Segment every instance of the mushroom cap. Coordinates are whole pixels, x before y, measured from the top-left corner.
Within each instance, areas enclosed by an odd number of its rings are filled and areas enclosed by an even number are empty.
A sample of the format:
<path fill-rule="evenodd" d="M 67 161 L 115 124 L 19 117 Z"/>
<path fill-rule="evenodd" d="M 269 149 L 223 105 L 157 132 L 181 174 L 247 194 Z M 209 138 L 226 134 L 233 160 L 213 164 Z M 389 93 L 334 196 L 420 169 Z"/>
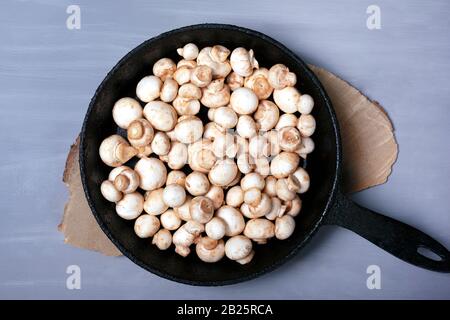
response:
<path fill-rule="evenodd" d="M 194 44 L 192 43 L 188 43 L 181 48 L 177 49 L 177 53 L 185 59 L 191 61 L 189 60 L 194 60 L 197 58 L 199 51 L 198 47 Z"/>
<path fill-rule="evenodd" d="M 229 62 L 225 60 L 226 61 L 220 61 L 223 60 L 223 49 L 216 47 L 216 50 L 212 50 L 212 47 L 206 47 L 201 49 L 197 57 L 197 65 L 205 65 L 211 68 L 213 78 L 225 78 L 231 71 L 231 66 Z"/>
<path fill-rule="evenodd" d="M 190 210 L 191 218 L 195 221 L 202 224 L 206 223 L 212 219 L 214 212 L 214 206 L 212 200 L 204 196 L 197 196 L 192 199 L 190 203 Z"/>
<path fill-rule="evenodd" d="M 160 78 L 156 76 L 152 75 L 151 76 L 147 76 L 141 79 L 138 83 L 136 89 L 136 94 L 139 99 L 144 102 L 148 102 L 152 101 L 156 99 L 160 96 L 161 86 L 162 88 L 162 82 Z"/>
<path fill-rule="evenodd" d="M 150 144 L 154 136 L 154 131 L 152 126 L 147 120 L 143 119 L 138 119 L 131 122 L 127 130 L 127 136 L 128 140 L 132 146 L 137 147 L 144 147 Z"/>
<path fill-rule="evenodd" d="M 297 127 L 300 132 L 302 136 L 309 137 L 315 132 L 316 127 L 316 123 L 315 119 L 312 115 L 308 114 L 303 114 L 299 117 Z"/>
<path fill-rule="evenodd" d="M 254 115 L 254 119 L 255 119 L 260 131 L 269 131 L 275 127 L 279 119 L 279 108 L 271 101 L 265 100 L 260 101 L 256 111 Z"/>
<path fill-rule="evenodd" d="M 272 202 L 270 197 L 266 194 L 262 194 L 259 202 L 254 206 L 252 206 L 246 203 L 242 204 L 241 209 L 242 214 L 246 217 L 251 219 L 255 218 L 259 218 L 264 216 L 269 213 L 272 207 Z"/>
<path fill-rule="evenodd" d="M 217 186 L 211 186 L 209 190 L 205 195 L 206 197 L 210 198 L 213 202 L 214 207 L 215 209 L 219 209 L 222 205 L 224 202 L 224 192 L 222 188 Z"/>
<path fill-rule="evenodd" d="M 270 68 L 268 75 L 268 79 L 271 86 L 276 89 L 282 89 L 289 86 L 291 87 L 295 85 L 297 81 L 297 78 L 295 74 L 289 71 L 289 70 L 285 65 L 281 64 L 276 64 Z"/>
<path fill-rule="evenodd" d="M 207 176 L 203 173 L 196 171 L 191 172 L 186 178 L 185 183 L 186 188 L 189 193 L 194 196 L 198 196 L 205 195 L 210 189 L 210 183 Z"/>
<path fill-rule="evenodd" d="M 245 236 L 251 239 L 268 239 L 274 237 L 275 233 L 275 227 L 274 223 L 269 220 L 262 218 L 258 218 L 256 219 L 252 219 L 248 221 L 245 227 L 244 232 Z"/>
<path fill-rule="evenodd" d="M 243 191 L 246 191 L 252 188 L 257 188 L 261 190 L 263 190 L 265 185 L 265 181 L 264 178 L 258 173 L 253 172 L 246 174 L 242 179 L 240 184 Z"/>
<path fill-rule="evenodd" d="M 299 149 L 301 145 L 302 140 L 301 135 L 298 129 L 294 127 L 284 127 L 278 131 L 278 138 L 279 144 L 281 149 L 285 151 L 293 152 Z"/>
<path fill-rule="evenodd" d="M 195 67 L 192 71 L 190 81 L 196 86 L 200 88 L 202 88 L 207 86 L 211 83 L 212 79 L 212 69 L 209 67 L 205 65 L 200 65 Z"/>
<path fill-rule="evenodd" d="M 166 155 L 169 153 L 171 146 L 170 140 L 167 134 L 164 132 L 159 131 L 158 133 L 157 131 L 153 138 L 151 144 L 152 151 L 157 155 L 161 156 L 162 155 Z"/>
<path fill-rule="evenodd" d="M 235 186 L 231 188 L 227 191 L 226 198 L 226 204 L 233 207 L 240 207 L 241 205 L 244 201 L 244 193 L 241 187 L 239 186 Z"/>
<path fill-rule="evenodd" d="M 225 236 L 226 230 L 226 224 L 224 220 L 222 218 L 218 217 L 213 217 L 210 221 L 206 223 L 205 227 L 205 231 L 208 237 L 212 239 L 218 240 L 223 238 Z"/>
<path fill-rule="evenodd" d="M 163 81 L 165 81 L 167 77 L 172 77 L 177 68 L 176 65 L 173 60 L 172 60 L 168 58 L 160 58 L 153 66 L 153 74 L 158 77 Z"/>
<path fill-rule="evenodd" d="M 166 183 L 167 185 L 175 183 L 181 185 L 179 186 L 185 187 L 186 174 L 183 171 L 179 170 L 173 170 L 168 173 Z"/>
<path fill-rule="evenodd" d="M 272 175 L 276 178 L 281 179 L 279 178 L 284 178 L 288 176 L 295 171 L 298 167 L 300 158 L 296 153 L 288 152 L 282 152 L 276 156 L 272 159 L 271 164 L 270 170 Z"/>
<path fill-rule="evenodd" d="M 143 109 L 139 102 L 132 98 L 126 97 L 118 100 L 114 105 L 112 113 L 114 121 L 120 128 L 127 129 L 130 123 L 138 119 L 142 118 L 143 113 Z"/>
<path fill-rule="evenodd" d="M 305 94 L 301 95 L 299 104 L 298 105 L 298 111 L 302 114 L 310 114 L 314 106 L 314 102 L 313 98 L 309 95 L 308 94 Z"/>
<path fill-rule="evenodd" d="M 207 237 L 202 237 L 196 245 L 196 252 L 199 258 L 203 261 L 208 263 L 212 263 L 216 262 L 220 260 L 224 257 L 225 253 L 225 246 L 223 240 L 217 240 L 211 239 Z"/>
<path fill-rule="evenodd" d="M 276 183 L 277 197 L 284 201 L 289 201 L 294 199 L 296 195 L 296 192 L 291 190 L 290 189 L 286 179 L 278 179 Z"/>
<path fill-rule="evenodd" d="M 144 115 L 146 118 L 155 129 L 161 131 L 168 131 L 172 130 L 175 126 L 177 122 L 177 114 L 175 109 L 169 104 L 162 101 L 149 101 L 144 108 Z"/>
<path fill-rule="evenodd" d="M 225 235 L 228 236 L 234 236 L 240 234 L 244 230 L 245 226 L 245 221 L 240 211 L 233 207 L 227 205 L 221 207 L 216 213 L 215 215 L 225 221 L 226 226 L 226 230 Z"/>
<path fill-rule="evenodd" d="M 230 101 L 230 90 L 228 85 L 224 84 L 224 79 L 216 79 L 211 82 L 207 87 L 202 88 L 202 94 L 201 103 L 205 106 L 209 108 L 216 108 L 227 105 Z"/>
<path fill-rule="evenodd" d="M 135 219 L 142 213 L 144 204 L 144 198 L 138 191 L 133 193 L 125 194 L 121 200 L 116 203 L 116 211 L 118 215 L 122 218 L 127 220 L 131 220 Z"/>
<path fill-rule="evenodd" d="M 160 99 L 164 102 L 169 103 L 173 101 L 176 97 L 178 93 L 178 83 L 172 78 L 167 78 L 164 82 L 161 88 L 160 95 Z"/>
<path fill-rule="evenodd" d="M 241 87 L 233 91 L 230 98 L 230 104 L 235 112 L 241 115 L 245 115 L 253 113 L 257 109 L 258 105 L 258 98 L 254 92 L 250 88 Z"/>
<path fill-rule="evenodd" d="M 168 209 L 168 210 L 161 214 L 160 218 L 161 224 L 165 229 L 170 230 L 177 230 L 180 226 L 182 221 L 178 216 L 172 209 Z"/>
<path fill-rule="evenodd" d="M 174 208 L 174 211 L 180 219 L 184 221 L 188 221 L 192 219 L 190 212 L 190 203 L 192 199 L 189 195 L 187 195 L 186 200 L 181 206 Z"/>
<path fill-rule="evenodd" d="M 277 196 L 276 198 L 275 196 L 271 198 L 272 206 L 271 210 L 265 215 L 265 218 L 272 221 L 279 217 L 280 217 L 285 213 L 286 207 L 284 204 L 283 206 L 281 201 Z"/>
<path fill-rule="evenodd" d="M 276 238 L 280 240 L 284 240 L 288 238 L 293 234 L 295 227 L 295 221 L 293 217 L 289 215 L 284 215 L 281 217 L 276 218 L 275 223 L 275 234 Z"/>
<path fill-rule="evenodd" d="M 280 130 L 281 129 L 284 127 L 293 127 L 297 126 L 298 122 L 298 118 L 293 114 L 285 113 L 287 114 L 282 114 L 279 118 L 279 119 L 275 127 L 276 130 Z"/>
<path fill-rule="evenodd" d="M 245 78 L 244 86 L 253 90 L 259 99 L 261 100 L 269 98 L 273 91 L 273 87 L 270 84 L 268 80 L 268 70 L 265 68 L 261 68 L 254 71 L 249 77 Z"/>
<path fill-rule="evenodd" d="M 257 125 L 255 121 L 251 116 L 247 115 L 243 115 L 239 116 L 238 121 L 236 126 L 236 130 L 239 135 L 240 136 L 248 139 L 253 137 L 257 135 Z"/>
<path fill-rule="evenodd" d="M 188 150 L 186 145 L 180 142 L 172 142 L 172 147 L 167 156 L 168 158 L 167 162 L 169 167 L 169 168 L 177 170 L 182 168 L 188 161 Z"/>
<path fill-rule="evenodd" d="M 302 193 L 306 192 L 309 188 L 310 184 L 310 178 L 308 173 L 304 168 L 300 167 L 293 173 L 293 175 L 297 180 L 299 182 L 300 186 L 299 190 L 296 192 L 301 193 Z"/>
<path fill-rule="evenodd" d="M 102 182 L 101 187 L 101 192 L 104 198 L 109 201 L 112 202 L 118 202 L 123 196 L 122 192 L 121 192 L 115 188 L 114 184 L 110 180 L 106 180 Z"/>
<path fill-rule="evenodd" d="M 137 236 L 141 238 L 148 238 L 154 236 L 155 233 L 159 230 L 160 226 L 160 222 L 158 218 L 147 214 L 143 214 L 136 219 L 134 226 L 134 230 Z"/>
<path fill-rule="evenodd" d="M 188 146 L 188 161 L 189 165 L 193 171 L 198 171 L 204 173 L 208 173 L 214 165 L 216 161 L 216 157 L 211 149 L 212 142 L 208 139 L 202 139 Z"/>
<path fill-rule="evenodd" d="M 246 257 L 251 253 L 252 249 L 252 243 L 250 239 L 245 236 L 240 235 L 236 235 L 227 240 L 227 241 L 225 245 L 225 253 L 228 258 L 232 260 L 237 260 L 242 259 Z"/>
<path fill-rule="evenodd" d="M 165 250 L 169 248 L 172 242 L 172 235 L 169 230 L 164 229 L 160 229 L 153 237 L 152 242 L 152 244 L 154 244 L 161 250 Z"/>
<path fill-rule="evenodd" d="M 114 185 L 117 190 L 122 192 L 126 194 L 134 192 L 139 187 L 140 181 L 139 175 L 133 170 L 129 168 L 123 170 L 115 177 L 114 181 Z"/>
<path fill-rule="evenodd" d="M 298 111 L 298 106 L 300 103 L 300 94 L 295 87 L 287 87 L 283 89 L 278 89 L 274 90 L 273 94 L 273 98 L 276 104 L 283 112 L 288 113 L 293 113 Z"/>
<path fill-rule="evenodd" d="M 191 77 L 192 69 L 190 66 L 188 66 L 184 65 L 186 66 L 181 66 L 177 69 L 173 75 L 173 79 L 180 85 L 182 85 L 189 82 Z"/>
<path fill-rule="evenodd" d="M 240 76 L 240 75 L 233 71 L 227 76 L 226 81 L 226 82 L 232 91 L 236 90 L 238 88 L 242 87 L 244 84 L 244 77 Z"/>
<path fill-rule="evenodd" d="M 187 117 L 178 122 L 175 128 L 175 135 L 178 141 L 187 144 L 193 143 L 201 138 L 203 133 L 203 124 L 201 120 L 197 117 L 193 116 L 187 116 Z"/>
<path fill-rule="evenodd" d="M 144 190 L 153 190 L 159 188 L 163 186 L 166 180 L 167 174 L 167 170 L 162 161 L 158 159 L 154 158 L 141 158 L 136 164 L 134 170 L 139 174 L 140 180 L 140 187 Z"/>
<path fill-rule="evenodd" d="M 168 209 L 168 205 L 164 202 L 163 198 L 164 188 L 160 188 L 158 189 L 146 192 L 145 196 L 144 207 L 145 212 L 146 212 L 150 215 L 159 215 L 166 211 Z"/>
<path fill-rule="evenodd" d="M 100 145 L 99 150 L 99 154 L 102 161 L 107 165 L 113 167 L 117 167 L 122 166 L 126 162 L 136 155 L 138 152 L 135 148 L 131 147 L 126 140 L 122 137 L 116 134 L 114 134 L 104 139 Z"/>
<path fill-rule="evenodd" d="M 277 180 L 276 178 L 272 176 L 269 176 L 265 178 L 265 182 L 264 193 L 268 194 L 269 196 L 274 197 L 276 196 L 276 184 Z"/>
<path fill-rule="evenodd" d="M 238 172 L 237 164 L 231 159 L 219 159 L 214 165 L 211 169 L 208 175 L 210 182 L 214 185 L 223 187 L 229 185 L 235 178 Z"/>
<path fill-rule="evenodd" d="M 233 70 L 235 72 L 241 76 L 246 77 L 251 75 L 253 71 L 253 68 L 257 68 L 259 67 L 258 63 L 254 57 L 253 50 L 247 51 L 245 48 L 239 47 L 233 50 L 230 57 L 230 63 Z"/>
<path fill-rule="evenodd" d="M 238 121 L 238 117 L 234 110 L 232 108 L 228 107 L 220 107 L 216 109 L 209 109 L 211 110 L 215 110 L 214 115 L 214 120 L 216 123 L 224 128 L 229 129 L 235 127 Z"/>
<path fill-rule="evenodd" d="M 163 193 L 163 200 L 165 204 L 172 208 L 180 206 L 184 203 L 186 198 L 186 194 L 185 189 L 181 186 L 177 184 L 170 184 L 165 187 Z"/>

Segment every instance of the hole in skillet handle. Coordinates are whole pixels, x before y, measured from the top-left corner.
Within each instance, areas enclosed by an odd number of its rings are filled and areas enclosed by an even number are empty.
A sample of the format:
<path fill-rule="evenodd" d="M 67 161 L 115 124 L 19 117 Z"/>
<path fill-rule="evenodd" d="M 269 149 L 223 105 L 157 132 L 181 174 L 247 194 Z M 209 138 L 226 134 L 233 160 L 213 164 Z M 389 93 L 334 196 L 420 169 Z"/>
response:
<path fill-rule="evenodd" d="M 442 261 L 445 257 L 438 254 L 431 249 L 426 246 L 422 245 L 419 245 L 417 248 L 417 252 L 421 255 L 429 259 L 436 261 Z"/>

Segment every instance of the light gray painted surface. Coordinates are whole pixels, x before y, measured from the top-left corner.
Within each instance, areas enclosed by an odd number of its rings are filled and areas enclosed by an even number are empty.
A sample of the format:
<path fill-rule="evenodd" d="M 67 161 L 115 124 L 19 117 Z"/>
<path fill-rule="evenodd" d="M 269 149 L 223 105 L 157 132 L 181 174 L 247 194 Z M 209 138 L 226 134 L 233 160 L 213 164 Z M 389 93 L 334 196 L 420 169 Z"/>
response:
<path fill-rule="evenodd" d="M 0 126 L 2 133 L 0 137 L 0 298 L 201 298 L 300 298 L 450 298 L 450 276 L 419 269 L 402 262 L 348 231 L 332 227 L 323 228 L 303 252 L 277 271 L 250 282 L 222 288 L 189 287 L 159 278 L 142 270 L 125 258 L 112 258 L 65 245 L 56 227 L 60 220 L 67 194 L 61 178 L 67 151 L 79 131 L 88 103 L 96 88 L 108 71 L 123 55 L 146 39 L 173 28 L 203 22 L 218 22 L 235 24 L 258 30 L 281 41 L 309 62 L 326 68 L 347 80 L 384 106 L 393 121 L 400 148 L 399 158 L 387 184 L 364 191 L 354 196 L 359 203 L 416 226 L 450 247 L 450 169 L 448 136 L 450 125 L 450 44 L 448 40 L 450 7 L 449 1 L 297 1 L 121 1 L 77 1 L 81 8 L 81 30 L 66 29 L 66 7 L 74 2 L 53 0 L 2 1 L 0 13 Z M 65 286 L 67 265 L 78 264 L 82 271 L 82 290 L 67 290 Z M 381 7 L 382 30 L 366 29 L 366 9 L 372 3 Z M 368 290 L 366 268 L 373 264 L 379 265 L 382 273 L 382 290 Z"/>

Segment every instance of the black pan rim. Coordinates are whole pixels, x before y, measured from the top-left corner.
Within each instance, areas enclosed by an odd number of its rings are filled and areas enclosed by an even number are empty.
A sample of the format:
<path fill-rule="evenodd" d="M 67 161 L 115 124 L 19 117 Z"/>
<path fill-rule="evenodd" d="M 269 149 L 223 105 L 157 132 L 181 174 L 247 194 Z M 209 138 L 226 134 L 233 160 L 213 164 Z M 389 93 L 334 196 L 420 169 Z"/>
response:
<path fill-rule="evenodd" d="M 322 223 L 324 218 L 329 212 L 333 206 L 338 190 L 341 172 L 341 162 L 342 156 L 339 125 L 331 101 L 321 83 L 305 62 L 284 45 L 272 38 L 264 34 L 254 30 L 229 24 L 203 23 L 178 28 L 161 34 L 145 41 L 133 49 L 122 58 L 108 73 L 96 90 L 91 100 L 84 119 L 80 136 L 79 162 L 81 179 L 84 192 L 91 211 L 102 230 L 118 249 L 133 262 L 144 269 L 163 278 L 173 281 L 194 286 L 218 286 L 229 285 L 251 280 L 270 272 L 281 266 L 297 254 L 300 249 L 307 244 L 318 229 Z M 115 71 L 125 63 L 134 53 L 150 43 L 160 39 L 171 35 L 188 31 L 194 29 L 217 29 L 225 31 L 230 31 L 230 30 L 242 32 L 252 35 L 272 44 L 289 56 L 304 69 L 308 77 L 319 90 L 320 94 L 324 100 L 331 118 L 335 135 L 336 155 L 335 173 L 332 185 L 325 208 L 317 222 L 302 242 L 297 245 L 291 252 L 278 261 L 257 272 L 241 277 L 228 280 L 212 281 L 197 281 L 180 278 L 154 268 L 146 264 L 140 260 L 130 251 L 111 233 L 95 207 L 91 198 L 90 191 L 87 185 L 87 174 L 85 166 L 85 150 L 87 122 L 94 107 L 99 94 L 103 89 L 108 80 L 114 75 Z"/>

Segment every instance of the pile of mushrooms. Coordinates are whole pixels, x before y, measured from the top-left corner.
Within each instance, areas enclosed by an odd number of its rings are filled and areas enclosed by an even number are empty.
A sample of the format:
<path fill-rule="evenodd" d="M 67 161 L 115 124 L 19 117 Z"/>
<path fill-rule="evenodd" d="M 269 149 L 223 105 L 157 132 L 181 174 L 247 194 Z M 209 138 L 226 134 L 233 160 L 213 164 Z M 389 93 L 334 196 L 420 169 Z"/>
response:
<path fill-rule="evenodd" d="M 249 263 L 255 257 L 254 244 L 264 244 L 273 238 L 284 240 L 293 235 L 297 217 L 302 207 L 300 195 L 308 190 L 310 181 L 307 171 L 301 167 L 301 160 L 314 150 L 313 134 L 317 125 L 311 113 L 315 102 L 310 95 L 300 93 L 296 87 L 297 76 L 281 63 L 268 68 L 260 67 L 252 50 L 237 47 L 232 51 L 221 45 L 199 49 L 195 44 L 190 43 L 177 50 L 182 59 L 177 62 L 164 57 L 153 64 L 153 74 L 142 78 L 136 86 L 136 98 L 124 97 L 115 102 L 112 113 L 115 123 L 127 132 L 127 138 L 114 134 L 103 140 L 99 149 L 100 157 L 105 164 L 113 168 L 108 177 L 101 185 L 101 192 L 108 201 L 115 203 L 117 213 L 122 219 L 135 220 L 134 229 L 139 238 L 152 238 L 152 243 L 162 251 L 174 247 L 174 251 L 185 258 L 195 245 L 195 253 L 202 261 L 210 263 L 220 261 L 224 256 L 241 264 Z M 209 122 L 201 120 L 198 115 L 202 107 L 207 109 Z M 139 158 L 133 167 L 124 165 L 134 157 Z"/>

